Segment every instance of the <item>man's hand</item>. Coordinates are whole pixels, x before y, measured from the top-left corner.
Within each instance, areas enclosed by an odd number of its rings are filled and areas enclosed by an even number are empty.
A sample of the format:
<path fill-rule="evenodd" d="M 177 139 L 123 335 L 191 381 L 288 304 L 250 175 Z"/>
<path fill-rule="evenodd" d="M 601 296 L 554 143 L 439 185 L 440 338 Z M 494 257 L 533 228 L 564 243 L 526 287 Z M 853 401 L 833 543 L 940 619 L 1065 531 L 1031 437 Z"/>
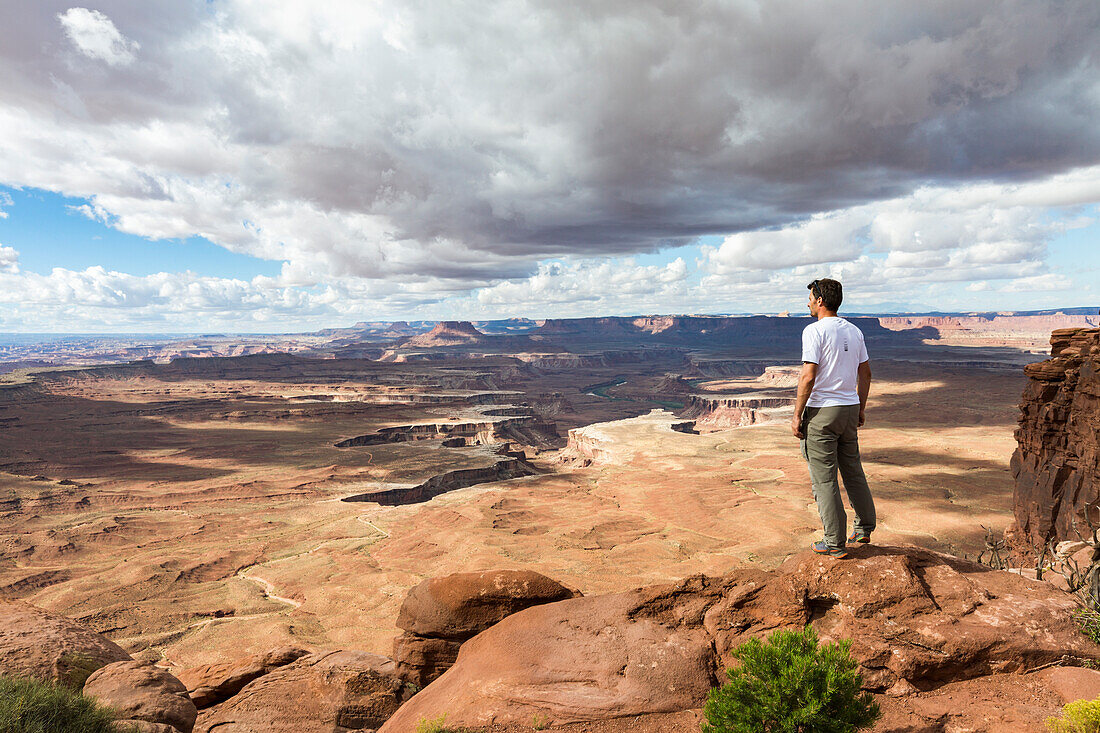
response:
<path fill-rule="evenodd" d="M 806 437 L 802 429 L 801 420 L 800 416 L 797 414 L 792 418 L 791 425 L 792 434 L 797 438 L 802 439 Z"/>
<path fill-rule="evenodd" d="M 863 427 L 865 420 L 865 411 L 863 407 L 859 410 L 858 419 L 858 427 Z"/>

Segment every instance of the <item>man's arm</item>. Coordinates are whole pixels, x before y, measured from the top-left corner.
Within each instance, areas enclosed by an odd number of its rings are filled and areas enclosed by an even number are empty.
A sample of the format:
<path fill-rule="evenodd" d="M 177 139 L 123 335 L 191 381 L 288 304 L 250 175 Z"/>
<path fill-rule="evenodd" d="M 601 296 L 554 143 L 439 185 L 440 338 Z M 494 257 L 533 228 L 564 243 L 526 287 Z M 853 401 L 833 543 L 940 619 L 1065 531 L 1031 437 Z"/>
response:
<path fill-rule="evenodd" d="M 865 420 L 865 409 L 868 398 L 872 375 L 869 361 L 865 361 L 859 364 L 857 371 L 857 386 L 860 408 L 858 422 L 858 426 L 863 427 Z"/>
<path fill-rule="evenodd" d="M 804 362 L 801 371 L 799 378 L 794 414 L 791 425 L 793 435 L 800 439 L 805 437 L 801 424 L 802 415 L 815 383 L 818 365 L 812 362 Z"/>

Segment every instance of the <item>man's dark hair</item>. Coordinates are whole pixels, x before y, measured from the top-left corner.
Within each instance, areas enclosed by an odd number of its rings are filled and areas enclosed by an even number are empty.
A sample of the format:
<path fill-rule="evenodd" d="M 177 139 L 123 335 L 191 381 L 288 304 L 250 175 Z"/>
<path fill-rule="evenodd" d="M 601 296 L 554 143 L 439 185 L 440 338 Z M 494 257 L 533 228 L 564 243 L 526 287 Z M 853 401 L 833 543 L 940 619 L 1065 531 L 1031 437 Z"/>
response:
<path fill-rule="evenodd" d="M 810 283 L 807 287 L 815 298 L 821 298 L 826 309 L 835 312 L 839 310 L 843 299 L 842 283 L 832 279 L 825 278 L 816 280 Z"/>

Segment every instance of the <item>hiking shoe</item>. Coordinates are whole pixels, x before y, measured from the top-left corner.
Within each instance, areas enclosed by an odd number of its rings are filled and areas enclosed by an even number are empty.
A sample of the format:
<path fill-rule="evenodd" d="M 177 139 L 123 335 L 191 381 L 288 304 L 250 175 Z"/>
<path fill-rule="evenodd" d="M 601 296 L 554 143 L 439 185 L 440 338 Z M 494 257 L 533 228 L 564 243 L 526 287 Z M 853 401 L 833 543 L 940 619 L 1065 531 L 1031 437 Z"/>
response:
<path fill-rule="evenodd" d="M 834 558 L 841 559 L 847 558 L 848 554 L 845 548 L 838 548 L 827 545 L 825 541 L 818 541 L 811 544 L 811 549 L 816 553 L 826 555 Z"/>
<path fill-rule="evenodd" d="M 853 530 L 852 534 L 847 538 L 847 542 L 852 543 L 857 543 L 867 544 L 871 542 L 870 534 L 863 534 Z"/>

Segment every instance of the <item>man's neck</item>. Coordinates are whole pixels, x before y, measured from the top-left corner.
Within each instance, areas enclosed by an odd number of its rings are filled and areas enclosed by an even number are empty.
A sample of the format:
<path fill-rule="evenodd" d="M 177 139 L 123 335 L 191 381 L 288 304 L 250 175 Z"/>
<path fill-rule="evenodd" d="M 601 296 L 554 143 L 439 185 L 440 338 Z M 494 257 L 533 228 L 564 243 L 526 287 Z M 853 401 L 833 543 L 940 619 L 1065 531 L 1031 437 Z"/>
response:
<path fill-rule="evenodd" d="M 822 320 L 826 318 L 834 318 L 838 317 L 837 312 L 835 311 L 828 311 L 823 309 L 818 311 L 817 320 Z"/>

